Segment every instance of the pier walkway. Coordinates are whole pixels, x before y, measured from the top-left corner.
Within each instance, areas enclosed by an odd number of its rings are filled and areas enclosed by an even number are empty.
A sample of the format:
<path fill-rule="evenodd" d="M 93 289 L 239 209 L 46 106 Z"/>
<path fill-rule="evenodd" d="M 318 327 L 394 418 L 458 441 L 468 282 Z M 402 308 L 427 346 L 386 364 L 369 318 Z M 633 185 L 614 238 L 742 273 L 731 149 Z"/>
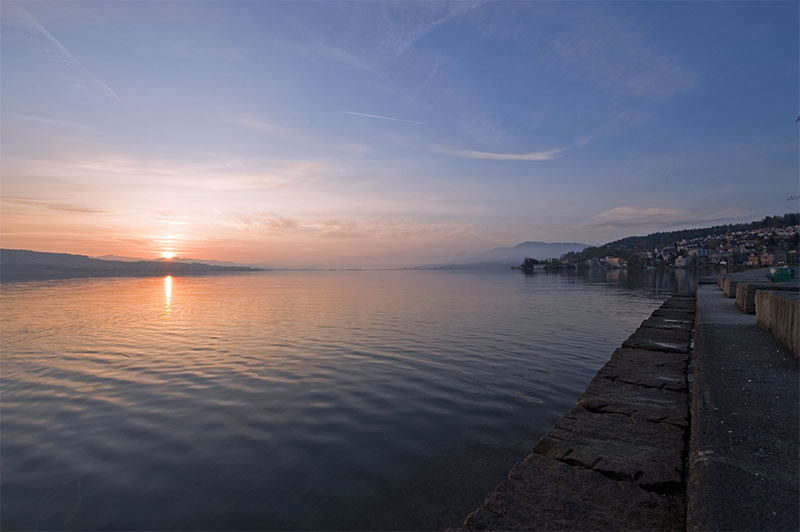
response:
<path fill-rule="evenodd" d="M 800 375 L 797 356 L 756 323 L 756 315 L 739 310 L 732 298 L 738 282 L 762 282 L 761 272 L 747 272 L 719 285 L 701 284 L 695 294 L 674 296 L 653 313 L 600 370 L 576 404 L 543 436 L 524 460 L 514 465 L 508 475 L 466 519 L 459 530 L 473 531 L 494 530 L 800 530 Z"/>
<path fill-rule="evenodd" d="M 766 331 L 757 326 L 755 315 L 739 311 L 731 299 L 713 285 L 700 285 L 697 296 L 690 465 L 687 490 L 688 502 L 687 529 L 692 530 L 800 530 L 800 400 L 798 360 Z"/>

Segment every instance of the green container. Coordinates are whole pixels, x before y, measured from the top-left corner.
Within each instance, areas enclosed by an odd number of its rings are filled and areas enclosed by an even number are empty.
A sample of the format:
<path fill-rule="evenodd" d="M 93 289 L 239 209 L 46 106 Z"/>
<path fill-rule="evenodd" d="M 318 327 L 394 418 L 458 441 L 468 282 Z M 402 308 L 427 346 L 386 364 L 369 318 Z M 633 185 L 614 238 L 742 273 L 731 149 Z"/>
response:
<path fill-rule="evenodd" d="M 770 268 L 770 278 L 772 282 L 780 282 L 789 281 L 792 276 L 792 270 L 785 266 L 781 267 L 774 267 Z"/>

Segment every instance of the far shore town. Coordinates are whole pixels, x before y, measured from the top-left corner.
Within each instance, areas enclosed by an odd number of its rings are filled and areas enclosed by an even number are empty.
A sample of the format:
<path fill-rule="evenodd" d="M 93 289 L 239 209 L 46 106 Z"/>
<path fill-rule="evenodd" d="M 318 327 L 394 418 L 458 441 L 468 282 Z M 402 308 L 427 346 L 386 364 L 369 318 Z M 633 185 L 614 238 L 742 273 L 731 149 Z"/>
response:
<path fill-rule="evenodd" d="M 605 268 L 609 269 L 630 268 L 650 269 L 661 267 L 684 268 L 698 266 L 741 266 L 748 267 L 786 265 L 798 265 L 798 249 L 800 245 L 800 225 L 785 225 L 776 227 L 766 227 L 733 231 L 717 232 L 710 231 L 703 235 L 664 242 L 666 235 L 655 235 L 626 239 L 600 247 L 587 249 L 578 253 L 570 252 L 557 259 L 542 261 L 527 258 L 519 269 L 568 269 Z M 653 240 L 660 240 L 659 245 L 653 245 Z"/>

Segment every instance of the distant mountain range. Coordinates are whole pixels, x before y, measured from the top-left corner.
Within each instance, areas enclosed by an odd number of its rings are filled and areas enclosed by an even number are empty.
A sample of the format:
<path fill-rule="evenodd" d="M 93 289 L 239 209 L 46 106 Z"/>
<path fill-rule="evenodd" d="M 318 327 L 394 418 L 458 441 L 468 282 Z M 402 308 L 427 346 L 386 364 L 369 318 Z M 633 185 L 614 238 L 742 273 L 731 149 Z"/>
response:
<path fill-rule="evenodd" d="M 421 266 L 412 269 L 493 269 L 521 264 L 526 256 L 540 260 L 552 258 L 557 258 L 568 252 L 578 252 L 588 247 L 588 244 L 576 243 L 527 241 L 511 247 L 502 247 L 480 252 L 462 254 L 446 257 L 436 263 Z"/>
<path fill-rule="evenodd" d="M 259 269 L 241 266 L 226 266 L 212 265 L 194 262 L 192 263 L 170 260 L 140 261 L 104 260 L 81 255 L 39 252 L 26 250 L 0 249 L 0 281 L 11 281 L 36 280 L 79 277 L 116 276 L 145 276 L 213 274 L 211 273 L 259 271 Z"/>
<path fill-rule="evenodd" d="M 162 258 L 156 259 L 147 259 L 123 256 L 111 255 L 102 255 L 104 256 L 94 257 L 96 259 L 109 261 L 134 262 L 166 262 L 175 263 L 177 262 L 190 264 L 195 263 L 215 266 L 234 267 L 244 266 L 243 265 L 231 262 L 203 259 L 198 259 L 183 257 L 175 257 L 171 259 Z"/>

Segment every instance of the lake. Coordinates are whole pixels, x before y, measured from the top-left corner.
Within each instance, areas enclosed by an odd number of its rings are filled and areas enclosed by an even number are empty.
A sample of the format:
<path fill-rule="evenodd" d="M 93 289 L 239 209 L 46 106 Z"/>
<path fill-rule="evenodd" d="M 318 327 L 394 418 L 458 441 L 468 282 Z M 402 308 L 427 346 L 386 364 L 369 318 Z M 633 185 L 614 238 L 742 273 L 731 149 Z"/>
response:
<path fill-rule="evenodd" d="M 671 292 L 677 283 L 672 273 L 609 272 L 590 277 L 512 272 L 358 271 L 350 272 L 270 272 L 193 277 L 109 278 L 2 284 L 2 381 L 0 429 L 0 526 L 4 529 L 255 530 L 440 529 L 459 524 L 578 396 L 611 354 Z"/>

